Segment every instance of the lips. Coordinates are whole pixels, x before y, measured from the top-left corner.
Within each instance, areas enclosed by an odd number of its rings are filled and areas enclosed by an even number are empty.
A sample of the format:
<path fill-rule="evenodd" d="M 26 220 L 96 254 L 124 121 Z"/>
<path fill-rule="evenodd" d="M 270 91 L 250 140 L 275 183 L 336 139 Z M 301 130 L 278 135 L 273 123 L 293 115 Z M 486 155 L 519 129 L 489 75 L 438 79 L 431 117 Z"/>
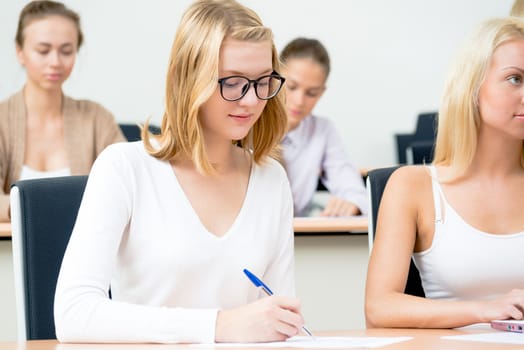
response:
<path fill-rule="evenodd" d="M 244 114 L 229 114 L 229 117 L 233 119 L 233 120 L 240 121 L 247 121 L 251 119 L 251 115 L 249 113 L 248 115 Z"/>
<path fill-rule="evenodd" d="M 300 110 L 293 109 L 289 109 L 288 111 L 289 115 L 294 116 L 301 116 L 301 114 L 302 114 Z"/>
<path fill-rule="evenodd" d="M 52 81 L 56 81 L 60 80 L 62 75 L 59 73 L 50 73 L 45 75 L 46 79 Z"/>

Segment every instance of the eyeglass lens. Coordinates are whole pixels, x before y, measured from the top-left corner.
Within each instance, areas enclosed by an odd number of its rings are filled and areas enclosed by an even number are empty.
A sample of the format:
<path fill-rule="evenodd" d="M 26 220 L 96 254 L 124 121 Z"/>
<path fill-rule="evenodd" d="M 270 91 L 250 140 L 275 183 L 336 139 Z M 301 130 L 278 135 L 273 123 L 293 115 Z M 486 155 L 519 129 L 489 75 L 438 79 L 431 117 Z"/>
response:
<path fill-rule="evenodd" d="M 223 97 L 228 100 L 237 100 L 241 98 L 246 94 L 252 84 L 246 77 L 234 76 L 222 80 L 221 85 L 222 85 L 221 89 Z M 281 78 L 273 76 L 265 76 L 258 79 L 253 83 L 257 97 L 261 99 L 269 99 L 277 94 L 282 84 Z"/>

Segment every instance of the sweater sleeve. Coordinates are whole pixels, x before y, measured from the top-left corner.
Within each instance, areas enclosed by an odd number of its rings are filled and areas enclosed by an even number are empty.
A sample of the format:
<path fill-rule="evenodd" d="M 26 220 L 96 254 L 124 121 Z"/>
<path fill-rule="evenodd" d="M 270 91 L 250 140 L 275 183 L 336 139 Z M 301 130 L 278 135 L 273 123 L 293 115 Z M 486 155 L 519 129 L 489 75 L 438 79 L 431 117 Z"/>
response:
<path fill-rule="evenodd" d="M 3 130 L 0 130 L 0 192 L 0 222 L 6 222 L 10 220 L 9 210 L 10 208 L 10 198 L 7 186 L 8 176 L 8 168 L 9 160 L 6 153 L 5 140 Z"/>
<path fill-rule="evenodd" d="M 96 132 L 96 153 L 99 154 L 109 145 L 114 143 L 127 141 L 123 134 L 118 124 L 115 120 L 114 116 L 105 108 L 97 103 L 96 124 L 95 128 Z"/>
<path fill-rule="evenodd" d="M 140 186 L 136 181 L 132 164 L 120 150 L 120 146 L 129 146 L 129 144 L 119 144 L 108 147 L 97 159 L 90 174 L 73 232 L 64 256 L 56 288 L 54 310 L 57 338 L 62 342 L 151 342 L 155 343 L 198 342 L 208 343 L 214 341 L 217 310 L 211 309 L 188 309 L 134 304 L 109 299 L 108 292 L 111 279 L 114 272 L 121 243 L 125 236 L 132 213 L 133 203 L 133 186 Z M 136 259 L 147 259 L 147 256 L 140 256 Z"/>
<path fill-rule="evenodd" d="M 276 188 L 276 192 L 281 196 L 278 197 L 278 202 L 281 209 L 279 214 L 277 223 L 276 242 L 272 261 L 263 277 L 266 282 L 271 286 L 279 286 L 274 291 L 277 295 L 295 296 L 294 247 L 293 212 L 293 201 L 290 186 L 284 169 L 278 163 L 278 174 L 272 182 L 281 184 Z"/>
<path fill-rule="evenodd" d="M 0 199 L 0 222 L 6 222 L 10 220 L 9 210 L 10 206 L 9 185 L 9 174 L 10 160 L 8 154 L 8 142 L 7 138 L 8 126 L 6 125 L 7 115 L 7 103 L 5 102 L 0 104 L 0 123 L 1 127 L 0 132 Z"/>

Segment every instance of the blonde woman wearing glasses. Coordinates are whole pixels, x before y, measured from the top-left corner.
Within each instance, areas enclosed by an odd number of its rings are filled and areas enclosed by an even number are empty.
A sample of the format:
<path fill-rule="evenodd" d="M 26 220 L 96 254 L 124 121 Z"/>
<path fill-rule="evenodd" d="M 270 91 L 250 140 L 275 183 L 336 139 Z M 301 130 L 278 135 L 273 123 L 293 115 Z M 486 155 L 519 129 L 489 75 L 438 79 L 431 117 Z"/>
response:
<path fill-rule="evenodd" d="M 201 0 L 192 4 L 183 16 L 173 44 L 166 82 L 166 105 L 160 135 L 156 138 L 144 132 L 143 141 L 110 146 L 97 160 L 90 175 L 75 227 L 64 257 L 56 291 L 55 306 L 56 333 L 59 340 L 67 342 L 250 342 L 283 340 L 298 333 L 303 325 L 299 302 L 294 296 L 292 197 L 284 169 L 270 156 L 285 132 L 286 123 L 283 96 L 278 93 L 285 80 L 278 74 L 279 63 L 271 32 L 253 11 L 232 0 Z M 267 283 L 278 296 L 264 297 L 243 273 L 245 267 Z"/>

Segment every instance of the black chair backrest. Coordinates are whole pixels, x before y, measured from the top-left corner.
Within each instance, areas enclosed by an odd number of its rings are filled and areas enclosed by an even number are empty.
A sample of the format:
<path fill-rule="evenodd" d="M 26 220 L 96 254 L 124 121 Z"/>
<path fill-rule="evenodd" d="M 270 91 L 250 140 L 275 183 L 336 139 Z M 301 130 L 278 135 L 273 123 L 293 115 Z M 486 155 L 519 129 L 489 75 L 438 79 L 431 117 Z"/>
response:
<path fill-rule="evenodd" d="M 404 164 L 408 163 L 406 155 L 406 150 L 414 143 L 421 141 L 434 144 L 436 139 L 438 119 L 438 112 L 429 112 L 425 113 L 422 113 L 418 115 L 416 123 L 415 132 L 411 133 L 399 133 L 395 134 L 396 145 L 397 147 L 397 160 L 399 164 Z"/>
<path fill-rule="evenodd" d="M 438 116 L 438 112 L 429 112 L 427 113 L 422 113 L 418 115 L 417 119 L 417 123 L 415 133 L 417 140 L 429 140 L 434 141 L 436 136 L 437 130 Z"/>
<path fill-rule="evenodd" d="M 370 235 L 370 243 L 374 239 L 374 235 L 376 230 L 376 222 L 378 215 L 380 203 L 384 189 L 390 176 L 400 166 L 393 166 L 391 167 L 381 168 L 370 170 L 368 173 L 367 183 L 368 187 L 370 202 L 371 218 L 369 230 L 368 234 Z M 405 292 L 407 294 L 424 297 L 426 297 L 422 286 L 419 271 L 411 260 L 408 278 L 406 283 Z"/>
<path fill-rule="evenodd" d="M 433 161 L 435 144 L 434 141 L 415 141 L 410 144 L 407 150 L 408 154 L 407 155 L 407 164 L 428 164 Z"/>
<path fill-rule="evenodd" d="M 141 132 L 140 127 L 136 124 L 128 124 L 122 123 L 124 124 L 119 124 L 120 128 L 121 128 L 122 132 L 128 141 L 132 142 L 133 141 L 137 141 L 141 140 Z M 161 129 L 157 126 L 153 125 L 149 125 L 149 131 L 154 134 L 159 134 Z"/>
<path fill-rule="evenodd" d="M 87 180 L 87 176 L 70 176 L 64 177 L 48 178 L 18 181 L 12 186 L 18 188 L 19 208 L 12 208 L 12 212 L 19 209 L 19 214 L 13 215 L 19 218 L 20 226 L 20 232 L 13 232 L 13 247 L 15 251 L 15 239 L 18 252 L 13 251 L 13 259 L 17 258 L 21 263 L 21 281 L 24 294 L 22 298 L 25 314 L 25 336 L 26 340 L 41 339 L 56 339 L 53 313 L 54 295 L 58 276 L 63 256 L 75 222 Z"/>

